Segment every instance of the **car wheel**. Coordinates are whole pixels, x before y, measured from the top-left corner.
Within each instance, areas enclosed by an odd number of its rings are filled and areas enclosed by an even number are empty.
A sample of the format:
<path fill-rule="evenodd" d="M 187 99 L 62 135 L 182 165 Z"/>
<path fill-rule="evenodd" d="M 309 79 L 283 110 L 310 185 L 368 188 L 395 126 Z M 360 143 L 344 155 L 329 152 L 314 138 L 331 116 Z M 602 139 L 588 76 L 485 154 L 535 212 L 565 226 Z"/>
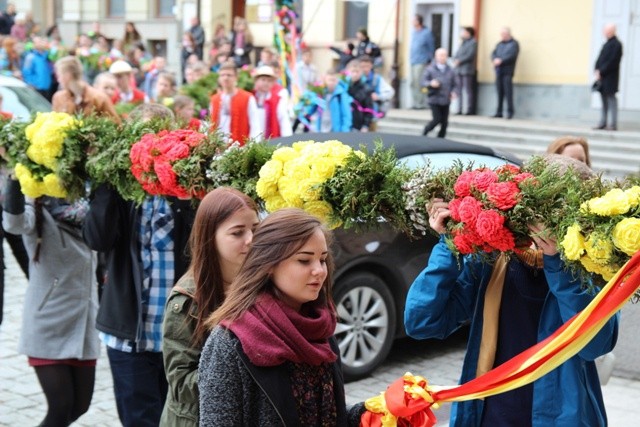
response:
<path fill-rule="evenodd" d="M 360 272 L 346 276 L 337 282 L 335 297 L 338 318 L 335 334 L 339 344 L 344 374 L 347 381 L 351 381 L 369 374 L 386 358 L 394 341 L 396 324 L 396 311 L 393 297 L 385 283 L 380 277 L 370 273 Z"/>

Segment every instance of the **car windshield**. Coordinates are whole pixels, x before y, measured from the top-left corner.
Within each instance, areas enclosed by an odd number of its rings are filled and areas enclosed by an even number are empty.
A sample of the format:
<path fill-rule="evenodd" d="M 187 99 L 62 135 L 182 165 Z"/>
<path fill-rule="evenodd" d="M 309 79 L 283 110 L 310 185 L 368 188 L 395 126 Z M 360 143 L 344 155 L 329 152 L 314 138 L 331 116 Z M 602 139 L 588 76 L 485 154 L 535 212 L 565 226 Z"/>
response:
<path fill-rule="evenodd" d="M 444 152 L 437 153 L 415 154 L 402 158 L 402 162 L 407 166 L 412 169 L 424 167 L 428 162 L 434 172 L 453 166 L 454 161 L 458 160 L 465 164 L 472 162 L 475 167 L 485 166 L 491 168 L 495 168 L 511 162 L 501 158 L 489 155 L 470 153 Z"/>
<path fill-rule="evenodd" d="M 44 97 L 34 90 L 28 87 L 10 86 L 4 86 L 0 88 L 3 97 L 2 106 L 3 111 L 12 113 L 15 118 L 22 121 L 26 121 L 31 117 L 32 113 L 39 112 L 47 112 L 51 111 L 51 105 Z"/>

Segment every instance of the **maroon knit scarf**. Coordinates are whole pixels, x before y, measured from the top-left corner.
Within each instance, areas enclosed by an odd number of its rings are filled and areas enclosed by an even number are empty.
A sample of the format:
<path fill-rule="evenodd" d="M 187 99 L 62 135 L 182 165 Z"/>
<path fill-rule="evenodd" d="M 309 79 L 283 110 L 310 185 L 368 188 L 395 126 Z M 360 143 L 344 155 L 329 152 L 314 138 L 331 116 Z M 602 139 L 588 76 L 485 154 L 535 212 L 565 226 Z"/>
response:
<path fill-rule="evenodd" d="M 255 305 L 238 319 L 231 323 L 224 320 L 221 324 L 231 330 L 240 340 L 243 350 L 253 364 L 257 366 L 276 366 L 288 361 L 296 363 L 304 363 L 316 366 L 328 362 L 333 362 L 338 358 L 331 348 L 327 339 L 333 335 L 336 325 L 336 318 L 332 311 L 326 308 L 312 308 L 305 314 L 299 313 L 267 292 L 259 297 Z"/>

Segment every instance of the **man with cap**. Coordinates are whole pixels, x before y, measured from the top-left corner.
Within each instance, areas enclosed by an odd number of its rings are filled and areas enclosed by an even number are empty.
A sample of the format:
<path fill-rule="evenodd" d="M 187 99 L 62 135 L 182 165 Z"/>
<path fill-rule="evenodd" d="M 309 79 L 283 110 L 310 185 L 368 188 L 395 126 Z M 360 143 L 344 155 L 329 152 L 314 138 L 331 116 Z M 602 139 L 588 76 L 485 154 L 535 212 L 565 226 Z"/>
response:
<path fill-rule="evenodd" d="M 219 130 L 229 137 L 231 141 L 243 145 L 248 138 L 259 138 L 264 132 L 264 123 L 259 114 L 256 100 L 252 93 L 241 89 L 237 87 L 237 67 L 233 61 L 228 61 L 221 66 L 218 72 L 218 91 L 211 98 L 211 127 Z"/>
<path fill-rule="evenodd" d="M 117 85 L 117 89 L 112 99 L 113 105 L 122 104 L 133 104 L 135 105 L 144 103 L 148 101 L 145 93 L 140 90 L 133 87 L 133 69 L 125 60 L 116 60 L 110 67 L 108 71 L 116 77 Z"/>
<path fill-rule="evenodd" d="M 282 95 L 282 87 L 276 83 L 276 77 L 273 68 L 266 65 L 257 68 L 254 78 L 254 94 L 257 104 L 260 117 L 260 122 L 264 124 L 264 134 L 265 138 L 274 138 L 292 135 L 292 126 L 288 112 L 288 97 Z"/>

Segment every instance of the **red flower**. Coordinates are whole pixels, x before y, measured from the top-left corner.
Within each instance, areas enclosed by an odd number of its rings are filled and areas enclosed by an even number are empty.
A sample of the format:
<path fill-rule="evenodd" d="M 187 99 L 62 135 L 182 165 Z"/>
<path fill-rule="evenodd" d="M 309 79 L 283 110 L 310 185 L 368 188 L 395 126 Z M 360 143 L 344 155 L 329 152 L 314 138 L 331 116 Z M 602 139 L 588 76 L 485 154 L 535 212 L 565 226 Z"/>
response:
<path fill-rule="evenodd" d="M 488 242 L 490 245 L 499 251 L 504 252 L 515 249 L 515 240 L 513 234 L 507 228 L 503 227 L 497 231 Z"/>
<path fill-rule="evenodd" d="M 475 247 L 479 244 L 480 240 L 478 235 L 472 230 L 466 227 L 461 230 L 455 230 L 452 232 L 453 238 L 453 242 L 456 247 L 461 254 L 471 254 L 475 252 Z"/>
<path fill-rule="evenodd" d="M 470 195 L 462 199 L 458 207 L 458 213 L 460 220 L 464 223 L 471 224 L 475 224 L 478 216 L 482 211 L 483 209 L 482 203 Z"/>
<path fill-rule="evenodd" d="M 526 172 L 515 175 L 512 180 L 518 184 L 519 184 L 524 181 L 530 179 L 534 179 L 535 181 L 535 176 L 530 173 Z"/>
<path fill-rule="evenodd" d="M 521 169 L 517 166 L 510 164 L 506 164 L 496 169 L 497 174 L 502 175 L 515 175 L 519 173 Z"/>
<path fill-rule="evenodd" d="M 504 182 L 492 183 L 487 189 L 486 192 L 488 198 L 493 204 L 497 208 L 501 210 L 506 210 L 510 209 L 516 205 L 519 199 L 520 191 L 516 183 L 511 181 Z"/>
<path fill-rule="evenodd" d="M 454 191 L 457 197 L 465 197 L 471 195 L 471 184 L 473 180 L 474 176 L 474 172 L 468 171 L 463 171 L 458 178 L 454 186 Z"/>
<path fill-rule="evenodd" d="M 192 148 L 200 144 L 207 136 L 192 130 L 181 129 L 173 131 L 164 130 L 155 134 L 146 134 L 132 146 L 130 151 L 131 171 L 147 193 L 154 195 L 167 195 L 186 198 L 190 196 L 190 190 L 179 185 L 177 176 L 173 169 L 173 164 L 178 160 L 189 157 Z"/>
<path fill-rule="evenodd" d="M 506 218 L 494 210 L 484 210 L 478 214 L 475 226 L 476 231 L 481 238 L 486 242 L 490 242 L 496 234 L 501 232 Z"/>
<path fill-rule="evenodd" d="M 458 198 L 457 198 L 450 201 L 448 207 L 452 219 L 457 222 L 461 222 L 459 211 L 459 207 L 462 199 Z"/>
<path fill-rule="evenodd" d="M 472 182 L 472 187 L 479 191 L 483 192 L 493 183 L 498 182 L 498 175 L 493 170 L 487 169 L 476 171 Z"/>

